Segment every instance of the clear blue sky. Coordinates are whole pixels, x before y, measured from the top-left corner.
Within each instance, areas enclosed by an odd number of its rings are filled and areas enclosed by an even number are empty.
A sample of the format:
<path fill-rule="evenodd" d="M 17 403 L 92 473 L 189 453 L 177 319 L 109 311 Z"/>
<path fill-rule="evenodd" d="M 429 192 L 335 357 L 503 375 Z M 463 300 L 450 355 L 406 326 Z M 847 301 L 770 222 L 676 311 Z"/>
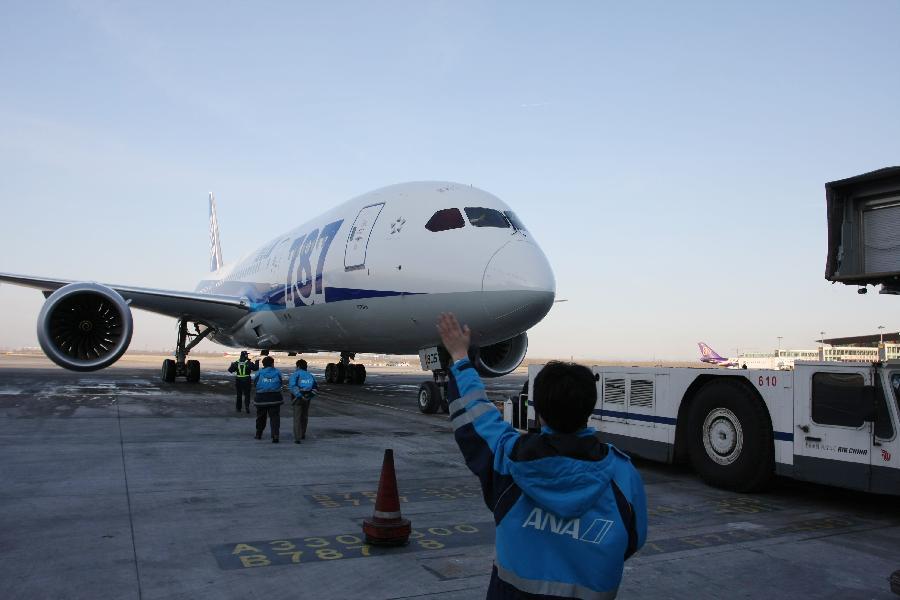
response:
<path fill-rule="evenodd" d="M 445 179 L 476 185 L 505 199 L 534 231 L 556 271 L 559 297 L 566 298 L 531 334 L 531 355 L 613 358 L 692 358 L 702 338 L 723 354 L 756 347 L 811 347 L 820 330 L 838 336 L 899 329 L 897 299 L 826 283 L 823 277 L 826 239 L 823 183 L 900 162 L 900 3 L 894 1 L 840 2 L 415 2 L 239 3 L 5 2 L 0 7 L 0 231 L 3 271 L 192 290 L 208 263 L 206 191 L 216 191 L 226 262 L 339 201 L 384 185 L 408 180 Z M 33 345 L 40 293 L 0 286 L 0 348 Z M 174 320 L 138 315 L 133 348 L 171 348 L 174 343 Z"/>

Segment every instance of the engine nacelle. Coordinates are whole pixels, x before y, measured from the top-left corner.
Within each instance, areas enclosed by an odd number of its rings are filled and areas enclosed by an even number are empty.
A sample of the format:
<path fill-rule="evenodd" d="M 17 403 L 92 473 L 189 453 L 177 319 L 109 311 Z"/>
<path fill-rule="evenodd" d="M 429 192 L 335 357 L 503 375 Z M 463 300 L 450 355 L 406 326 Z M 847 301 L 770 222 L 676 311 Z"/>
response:
<path fill-rule="evenodd" d="M 38 341 L 45 354 L 54 362 L 64 368 L 76 371 L 91 371 L 105 368 L 119 359 L 127 349 L 131 340 L 133 329 L 132 315 L 129 306 L 119 293 L 112 289 L 95 283 L 73 283 L 58 289 L 48 297 L 39 314 L 37 326 Z"/>
<path fill-rule="evenodd" d="M 524 332 L 512 338 L 492 345 L 474 349 L 470 354 L 470 359 L 480 375 L 490 378 L 506 375 L 516 369 L 523 361 L 527 352 L 528 344 L 527 336 Z"/>

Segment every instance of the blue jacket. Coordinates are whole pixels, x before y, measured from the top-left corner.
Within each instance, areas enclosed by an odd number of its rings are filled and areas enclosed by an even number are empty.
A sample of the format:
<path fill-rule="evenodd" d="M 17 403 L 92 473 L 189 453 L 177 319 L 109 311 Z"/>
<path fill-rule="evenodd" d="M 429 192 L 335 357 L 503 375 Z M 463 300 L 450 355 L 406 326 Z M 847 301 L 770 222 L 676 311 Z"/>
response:
<path fill-rule="evenodd" d="M 298 397 L 304 392 L 310 392 L 315 389 L 317 389 L 317 383 L 314 376 L 307 371 L 302 369 L 298 369 L 289 377 L 288 388 L 293 396 Z"/>
<path fill-rule="evenodd" d="M 257 393 L 276 392 L 281 392 L 282 384 L 282 376 L 280 371 L 274 367 L 267 367 L 259 370 L 254 376 Z"/>
<path fill-rule="evenodd" d="M 646 538 L 646 502 L 642 481 L 627 456 L 611 445 L 600 442 L 591 427 L 572 434 L 559 434 L 546 427 L 538 434 L 521 435 L 503 420 L 499 411 L 486 397 L 484 386 L 470 362 L 465 358 L 451 366 L 450 411 L 457 442 L 470 469 L 479 477 L 485 502 L 493 512 L 496 525 L 496 559 L 487 598 L 522 598 L 524 593 L 552 597 L 600 600 L 615 598 L 622 575 L 625 560 L 642 546 Z"/>

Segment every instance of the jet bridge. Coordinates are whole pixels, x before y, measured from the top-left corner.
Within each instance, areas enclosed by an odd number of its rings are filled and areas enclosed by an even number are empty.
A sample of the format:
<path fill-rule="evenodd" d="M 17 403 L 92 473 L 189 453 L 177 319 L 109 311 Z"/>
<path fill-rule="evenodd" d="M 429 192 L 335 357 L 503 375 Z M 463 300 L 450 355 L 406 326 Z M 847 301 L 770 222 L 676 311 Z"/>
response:
<path fill-rule="evenodd" d="M 825 278 L 831 281 L 860 286 L 860 293 L 865 293 L 866 285 L 881 285 L 881 293 L 900 294 L 900 167 L 894 166 L 826 184 L 826 193 L 828 228 L 828 251 Z"/>

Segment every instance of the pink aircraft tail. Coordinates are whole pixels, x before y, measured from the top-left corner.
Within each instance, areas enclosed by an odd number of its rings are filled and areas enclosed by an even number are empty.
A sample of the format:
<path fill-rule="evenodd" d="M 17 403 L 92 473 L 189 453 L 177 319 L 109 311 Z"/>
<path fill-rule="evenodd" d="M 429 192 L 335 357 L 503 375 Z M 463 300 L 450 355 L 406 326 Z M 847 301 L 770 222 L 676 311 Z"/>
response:
<path fill-rule="evenodd" d="M 702 358 L 701 360 L 706 359 L 710 360 L 715 361 L 721 360 L 722 361 L 726 360 L 715 352 L 713 349 L 704 342 L 698 342 L 698 344 Z"/>

